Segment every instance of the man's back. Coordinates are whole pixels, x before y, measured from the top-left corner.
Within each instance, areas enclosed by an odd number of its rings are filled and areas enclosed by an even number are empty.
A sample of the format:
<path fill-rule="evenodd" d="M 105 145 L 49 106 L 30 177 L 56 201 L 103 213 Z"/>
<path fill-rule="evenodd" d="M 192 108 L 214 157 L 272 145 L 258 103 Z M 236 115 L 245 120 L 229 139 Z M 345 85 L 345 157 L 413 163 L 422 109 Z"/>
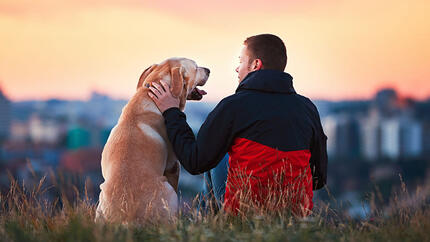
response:
<path fill-rule="evenodd" d="M 318 129 L 319 120 L 318 113 L 315 107 L 309 99 L 295 93 L 294 88 L 282 89 L 282 85 L 275 91 L 275 85 L 269 87 L 262 85 L 257 89 L 251 82 L 264 81 L 267 83 L 287 82 L 291 76 L 286 73 L 280 74 L 279 72 L 267 70 L 261 70 L 250 75 L 239 87 L 236 94 L 226 98 L 225 102 L 230 102 L 230 108 L 235 111 L 228 110 L 234 117 L 234 126 L 233 130 L 236 136 L 249 139 L 267 146 L 284 151 L 288 151 L 310 149 L 311 140 L 313 135 L 313 130 Z M 274 75 L 274 79 L 269 79 Z"/>
<path fill-rule="evenodd" d="M 238 198 L 244 189 L 243 185 L 250 186 L 251 192 L 254 196 L 250 199 L 267 207 L 267 203 L 263 202 L 270 194 L 262 187 L 279 183 L 275 179 L 274 172 L 282 173 L 285 186 L 277 187 L 272 187 L 272 191 L 289 188 L 290 198 L 292 193 L 300 193 L 301 198 L 296 198 L 296 202 L 308 209 L 312 209 L 312 188 L 318 184 L 312 185 L 312 177 L 311 168 L 315 169 L 315 161 L 318 161 L 318 169 L 327 158 L 325 154 L 317 154 L 316 150 L 325 150 L 325 137 L 321 127 L 318 112 L 310 100 L 295 93 L 292 84 L 292 77 L 288 74 L 283 72 L 270 70 L 261 70 L 249 74 L 239 86 L 235 94 L 224 99 L 220 108 L 226 110 L 220 115 L 225 115 L 225 122 L 232 122 L 230 131 L 231 144 L 229 144 L 230 166 L 225 197 L 226 206 L 238 209 Z M 243 176 L 254 177 L 244 185 Z M 231 174 L 241 172 L 240 176 Z M 292 191 L 295 189 L 302 189 L 302 191 Z M 321 182 L 322 178 L 315 178 Z"/>

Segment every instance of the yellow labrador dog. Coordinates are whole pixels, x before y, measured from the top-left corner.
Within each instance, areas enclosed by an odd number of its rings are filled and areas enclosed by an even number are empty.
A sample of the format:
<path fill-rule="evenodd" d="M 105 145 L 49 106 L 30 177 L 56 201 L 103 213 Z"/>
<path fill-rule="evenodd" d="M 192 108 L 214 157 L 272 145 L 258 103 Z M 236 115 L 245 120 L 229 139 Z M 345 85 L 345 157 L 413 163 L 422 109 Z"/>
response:
<path fill-rule="evenodd" d="M 180 167 L 167 135 L 163 116 L 155 104 L 148 95 L 148 87 L 154 82 L 164 81 L 169 84 L 172 95 L 180 99 L 180 109 L 184 110 L 186 100 L 201 100 L 205 92 L 196 87 L 205 85 L 209 75 L 209 69 L 197 66 L 194 61 L 183 58 L 171 58 L 159 64 L 155 64 L 145 70 L 139 80 L 136 93 L 124 108 L 117 124 L 112 130 L 103 151 L 101 164 L 103 176 L 105 180 L 100 186 L 101 190 L 96 215 L 96 220 L 102 220 L 110 222 L 133 223 L 143 224 L 149 222 L 153 223 L 173 221 L 176 217 L 178 209 L 178 201 L 177 192 Z"/>

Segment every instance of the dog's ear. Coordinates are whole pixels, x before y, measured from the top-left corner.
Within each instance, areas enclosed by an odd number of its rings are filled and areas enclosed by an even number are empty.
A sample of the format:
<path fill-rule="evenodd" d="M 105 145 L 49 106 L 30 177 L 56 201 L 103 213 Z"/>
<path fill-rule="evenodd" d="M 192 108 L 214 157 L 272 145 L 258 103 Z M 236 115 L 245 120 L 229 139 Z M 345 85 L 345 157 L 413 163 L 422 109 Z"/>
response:
<path fill-rule="evenodd" d="M 145 70 L 141 75 L 139 79 L 138 86 L 137 84 L 137 89 L 139 89 L 141 87 L 148 76 L 153 70 L 153 69 L 158 65 L 154 64 L 152 65 L 146 69 Z"/>
<path fill-rule="evenodd" d="M 171 90 L 172 96 L 176 97 L 176 98 L 180 97 L 180 96 L 182 92 L 184 83 L 183 72 L 183 68 L 181 67 L 175 67 L 171 69 Z"/>

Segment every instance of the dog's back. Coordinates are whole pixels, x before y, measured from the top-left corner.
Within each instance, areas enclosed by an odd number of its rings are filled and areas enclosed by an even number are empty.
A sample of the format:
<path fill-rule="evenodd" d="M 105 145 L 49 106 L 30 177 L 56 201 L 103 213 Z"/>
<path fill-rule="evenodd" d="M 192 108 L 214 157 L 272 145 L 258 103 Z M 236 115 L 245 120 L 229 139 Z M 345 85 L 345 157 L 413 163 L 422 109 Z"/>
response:
<path fill-rule="evenodd" d="M 123 110 L 118 123 L 112 130 L 102 153 L 102 172 L 105 182 L 100 186 L 101 190 L 99 205 L 97 209 L 97 219 L 102 218 L 112 222 L 140 222 L 151 216 L 151 220 L 171 218 L 178 208 L 176 193 L 163 175 L 166 165 L 170 151 L 162 116 L 153 112 L 149 109 L 141 113 L 137 111 L 135 105 L 146 100 L 146 95 L 140 94 L 133 97 Z M 136 99 L 141 100 L 136 103 Z"/>

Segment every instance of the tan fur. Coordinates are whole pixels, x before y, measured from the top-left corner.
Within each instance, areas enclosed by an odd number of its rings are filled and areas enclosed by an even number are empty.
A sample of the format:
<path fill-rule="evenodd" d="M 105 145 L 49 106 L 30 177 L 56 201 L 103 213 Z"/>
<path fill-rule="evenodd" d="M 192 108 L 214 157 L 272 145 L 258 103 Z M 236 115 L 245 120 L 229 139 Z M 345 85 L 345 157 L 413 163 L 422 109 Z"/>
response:
<path fill-rule="evenodd" d="M 169 85 L 173 94 L 180 98 L 180 109 L 184 110 L 186 98 L 197 85 L 204 85 L 209 75 L 209 70 L 197 66 L 194 61 L 181 58 L 171 58 L 157 65 L 153 65 L 144 71 L 139 80 L 136 93 L 124 108 L 117 124 L 112 130 L 103 151 L 101 164 L 103 176 L 105 180 L 100 186 L 101 190 L 96 215 L 96 220 L 102 220 L 110 222 L 133 223 L 154 223 L 172 221 L 176 218 L 178 207 L 178 201 L 177 192 L 180 167 L 171 145 L 168 139 L 163 117 L 153 101 L 148 96 L 148 86 L 153 82 L 166 81 Z"/>

